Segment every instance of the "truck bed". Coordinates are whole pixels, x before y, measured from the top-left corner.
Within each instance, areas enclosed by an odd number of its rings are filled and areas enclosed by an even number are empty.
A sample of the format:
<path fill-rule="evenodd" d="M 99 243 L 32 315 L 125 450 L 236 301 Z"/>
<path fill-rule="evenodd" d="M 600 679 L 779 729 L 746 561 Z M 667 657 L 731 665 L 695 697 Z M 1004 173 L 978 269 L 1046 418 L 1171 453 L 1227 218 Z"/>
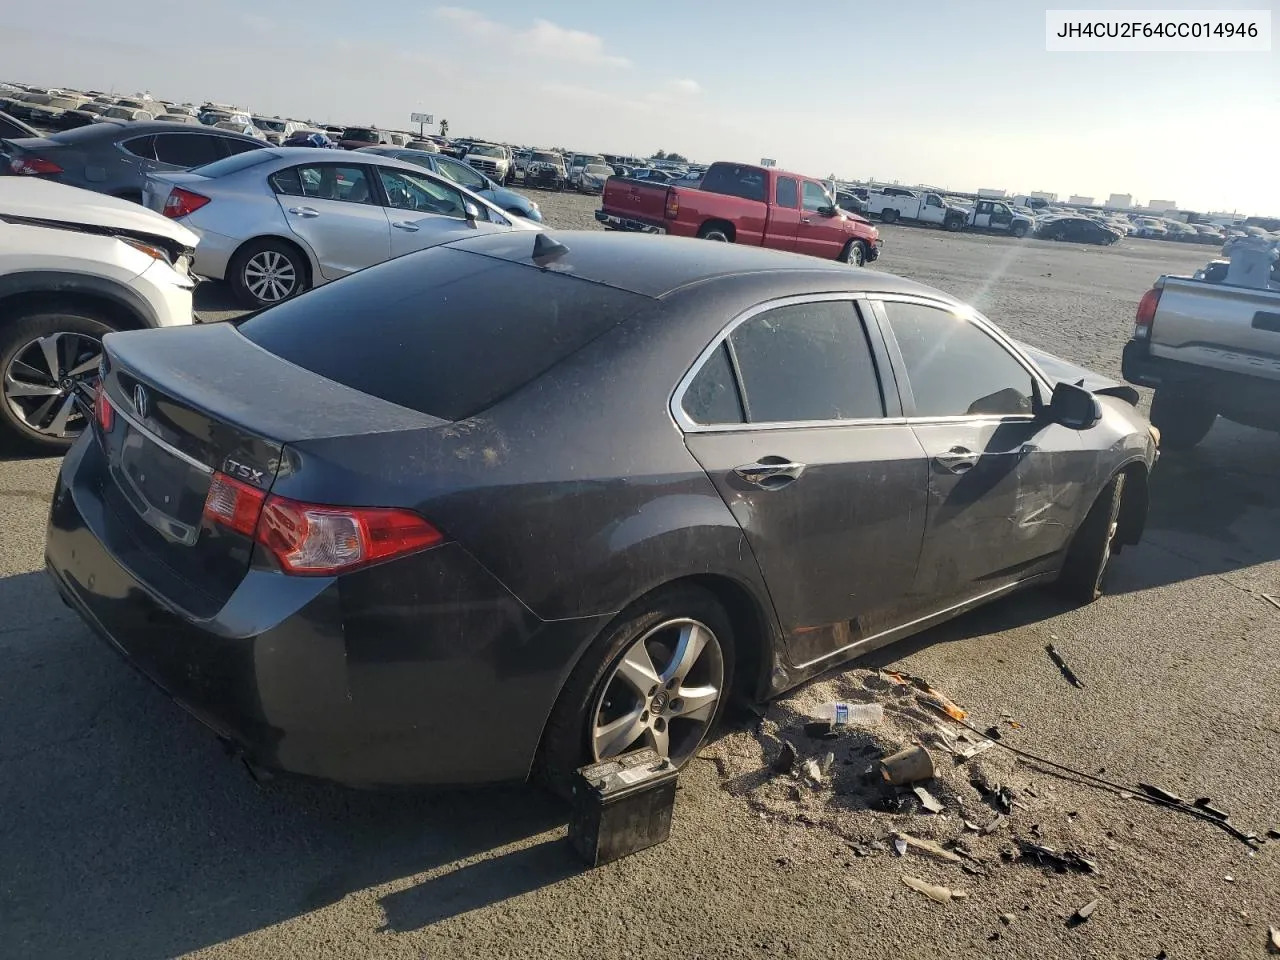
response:
<path fill-rule="evenodd" d="M 1280 293 L 1186 278 L 1166 277 L 1164 281 L 1150 336 L 1150 355 L 1155 358 L 1232 373 L 1280 381 Z"/>

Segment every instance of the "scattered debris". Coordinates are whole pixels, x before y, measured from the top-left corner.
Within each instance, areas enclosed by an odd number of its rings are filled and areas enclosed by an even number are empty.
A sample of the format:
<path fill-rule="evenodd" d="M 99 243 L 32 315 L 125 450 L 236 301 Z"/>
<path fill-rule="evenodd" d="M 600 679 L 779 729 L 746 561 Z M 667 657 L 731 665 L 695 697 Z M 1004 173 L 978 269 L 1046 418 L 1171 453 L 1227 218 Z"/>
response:
<path fill-rule="evenodd" d="M 1007 926 L 1011 925 L 1016 917 L 1010 913 L 1002 913 L 999 917 L 1002 923 Z"/>
<path fill-rule="evenodd" d="M 1204 796 L 1193 801 L 1193 805 L 1214 817 L 1221 820 L 1226 820 L 1230 817 L 1227 812 L 1213 806 L 1210 798 Z"/>
<path fill-rule="evenodd" d="M 835 759 L 834 754 L 829 752 L 819 760 L 811 758 L 804 761 L 801 768 L 804 775 L 814 786 L 820 785 L 826 781 Z"/>
<path fill-rule="evenodd" d="M 981 828 L 976 824 L 966 819 L 961 821 L 964 829 L 974 832 L 980 832 Z"/>
<path fill-rule="evenodd" d="M 1100 872 L 1097 863 L 1073 851 L 1058 851 L 1044 845 L 1020 841 L 1020 851 L 1022 858 L 1036 861 L 1040 866 L 1048 866 L 1060 873 L 1071 871 L 1093 874 Z"/>
<path fill-rule="evenodd" d="M 903 849 L 908 846 L 927 853 L 946 861 L 959 864 L 963 862 L 962 858 L 956 854 L 941 847 L 931 841 L 919 838 L 900 832 L 895 832 L 895 848 L 899 843 L 903 843 Z"/>
<path fill-rule="evenodd" d="M 962 863 L 960 866 L 963 871 L 974 876 L 987 876 L 986 871 L 979 867 L 968 863 Z"/>
<path fill-rule="evenodd" d="M 961 721 L 968 716 L 967 712 L 944 695 L 935 690 L 931 690 L 917 695 L 917 702 L 925 706 L 930 707 L 946 715 L 954 720 Z"/>
<path fill-rule="evenodd" d="M 830 740 L 837 739 L 839 735 L 833 728 L 833 724 L 829 721 L 815 721 L 805 723 L 804 728 L 805 734 L 812 739 Z"/>
<path fill-rule="evenodd" d="M 997 804 L 1003 813 L 1007 814 L 1011 814 L 1014 804 L 1013 794 L 1007 786 L 1000 786 L 995 792 L 995 799 Z"/>
<path fill-rule="evenodd" d="M 1275 840 L 1280 840 L 1280 829 L 1271 828 L 1266 831 L 1267 838 Z"/>
<path fill-rule="evenodd" d="M 1177 804 L 1181 804 L 1185 803 L 1183 798 L 1160 787 L 1145 783 L 1137 783 L 1139 789 L 1151 796 L 1155 797 L 1168 803 Z"/>
<path fill-rule="evenodd" d="M 992 740 L 982 740 L 966 746 L 956 752 L 956 756 L 962 760 L 968 760 L 991 748 L 995 745 Z"/>
<path fill-rule="evenodd" d="M 904 874 L 901 879 L 904 884 L 910 888 L 919 892 L 930 899 L 943 904 L 949 903 L 954 899 L 963 899 L 969 895 L 964 891 L 951 889 L 947 887 L 931 884 L 921 879 Z"/>
<path fill-rule="evenodd" d="M 908 846 L 905 840 L 900 837 L 896 837 L 894 840 L 894 850 L 896 855 L 900 857 L 905 856 Z"/>
<path fill-rule="evenodd" d="M 1068 925 L 1074 926 L 1088 921 L 1095 911 L 1099 903 L 1098 899 L 1094 899 L 1077 909 L 1073 915 L 1068 920 Z"/>
<path fill-rule="evenodd" d="M 864 858 L 870 855 L 871 852 L 868 848 L 861 845 L 852 845 L 851 848 L 855 856 L 860 858 Z"/>
<path fill-rule="evenodd" d="M 1023 724 L 1017 721 L 1010 718 L 1004 718 L 1003 721 L 1013 729 L 1019 729 L 1023 728 Z"/>
<path fill-rule="evenodd" d="M 933 778 L 935 772 L 932 758 L 922 745 L 914 745 L 881 760 L 880 765 L 881 773 L 885 780 L 892 784 L 901 786 Z"/>
<path fill-rule="evenodd" d="M 1280 953 L 1280 928 L 1273 926 L 1268 926 L 1269 946 L 1269 951 L 1274 954 Z"/>
<path fill-rule="evenodd" d="M 1269 594 L 1260 594 L 1261 598 L 1265 601 L 1280 610 L 1280 598 Z"/>
<path fill-rule="evenodd" d="M 1045 650 L 1063 675 L 1073 686 L 1083 689 L 1084 685 L 1052 643 L 1046 645 Z"/>
<path fill-rule="evenodd" d="M 999 740 L 1003 738 L 998 726 L 993 725 L 984 730 L 984 735 L 990 739 Z"/>
<path fill-rule="evenodd" d="M 1234 877 L 1230 875 L 1226 875 L 1225 877 L 1224 875 L 1224 881 L 1229 882 L 1234 882 Z"/>
<path fill-rule="evenodd" d="M 794 746 L 788 740 L 783 740 L 781 751 L 772 764 L 772 768 L 775 772 L 785 774 L 791 772 L 794 767 L 797 757 L 797 752 Z"/>
<path fill-rule="evenodd" d="M 987 824 L 981 827 L 979 831 L 980 835 L 988 835 L 994 832 L 1004 824 L 1005 820 L 1004 816 L 1000 814 L 996 814 L 994 818 Z"/>
<path fill-rule="evenodd" d="M 925 787 L 917 787 L 913 788 L 913 792 L 918 799 L 925 810 L 935 814 L 943 812 L 944 807 Z"/>

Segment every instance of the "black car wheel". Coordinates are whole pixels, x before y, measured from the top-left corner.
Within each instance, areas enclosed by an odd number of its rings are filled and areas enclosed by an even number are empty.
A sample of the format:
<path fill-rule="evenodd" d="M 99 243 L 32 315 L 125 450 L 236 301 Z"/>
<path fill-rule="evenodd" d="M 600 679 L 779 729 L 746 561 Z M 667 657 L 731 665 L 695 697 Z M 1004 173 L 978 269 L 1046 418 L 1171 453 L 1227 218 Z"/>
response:
<path fill-rule="evenodd" d="M 734 660 L 733 634 L 729 619 L 715 598 L 699 587 L 681 586 L 657 591 L 625 611 L 595 640 L 570 675 L 547 722 L 539 754 L 539 777 L 556 792 L 567 793 L 570 775 L 580 766 L 648 745 L 679 769 L 695 756 L 724 709 L 732 683 Z"/>
<path fill-rule="evenodd" d="M 1166 387 L 1157 390 L 1152 400 L 1150 422 L 1161 432 L 1161 449 L 1173 452 L 1184 452 L 1192 449 L 1205 437 L 1214 424 L 1217 414 L 1214 410 L 1197 397 Z"/>
<path fill-rule="evenodd" d="M 1079 604 L 1089 604 L 1101 596 L 1104 577 L 1112 554 L 1112 546 L 1116 535 L 1125 479 L 1124 474 L 1117 474 L 1098 496 L 1072 540 L 1058 582 L 1059 591 L 1068 599 Z"/>
<path fill-rule="evenodd" d="M 882 211 L 880 215 L 882 222 L 889 224 L 894 223 L 898 217 L 898 210 L 890 208 Z"/>
<path fill-rule="evenodd" d="M 1018 223 L 1013 226 L 1011 230 L 1013 237 L 1020 239 L 1026 236 L 1028 229 L 1027 225 L 1023 223 Z"/>
<path fill-rule="evenodd" d="M 3 384 L 3 397 L 0 401 L 0 431 L 32 450 L 56 455 L 66 451 L 87 425 L 85 411 L 91 409 L 102 349 L 102 337 L 115 328 L 89 311 L 79 307 L 64 310 L 45 307 L 18 316 L 0 328 L 0 378 Z"/>
<path fill-rule="evenodd" d="M 248 307 L 256 309 L 270 306 L 288 299 L 305 289 L 307 276 L 305 259 L 297 248 L 278 240 L 265 239 L 250 242 L 237 251 L 227 272 L 227 276 L 238 299 Z"/>

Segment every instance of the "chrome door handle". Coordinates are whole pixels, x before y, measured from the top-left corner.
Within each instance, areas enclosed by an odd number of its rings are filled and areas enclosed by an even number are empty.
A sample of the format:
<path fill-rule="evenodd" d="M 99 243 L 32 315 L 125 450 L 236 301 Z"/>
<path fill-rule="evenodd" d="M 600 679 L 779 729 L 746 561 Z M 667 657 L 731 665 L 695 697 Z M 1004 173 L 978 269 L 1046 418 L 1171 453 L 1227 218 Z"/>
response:
<path fill-rule="evenodd" d="M 410 222 L 392 222 L 391 226 L 407 232 L 416 232 L 420 229 L 418 225 Z"/>
<path fill-rule="evenodd" d="M 734 469 L 734 473 L 747 482 L 766 489 L 774 489 L 786 485 L 800 477 L 806 468 L 806 464 L 788 461 L 780 458 L 769 458 L 769 462 L 756 462 L 739 466 Z"/>
<path fill-rule="evenodd" d="M 320 216 L 319 211 L 309 207 L 290 207 L 288 213 L 304 218 L 314 218 Z"/>
<path fill-rule="evenodd" d="M 964 474 L 977 465 L 979 456 L 963 446 L 953 446 L 948 452 L 934 457 L 933 462 L 941 469 L 954 474 Z"/>
<path fill-rule="evenodd" d="M 813 223 L 812 218 L 801 218 L 801 222 L 806 224 Z"/>

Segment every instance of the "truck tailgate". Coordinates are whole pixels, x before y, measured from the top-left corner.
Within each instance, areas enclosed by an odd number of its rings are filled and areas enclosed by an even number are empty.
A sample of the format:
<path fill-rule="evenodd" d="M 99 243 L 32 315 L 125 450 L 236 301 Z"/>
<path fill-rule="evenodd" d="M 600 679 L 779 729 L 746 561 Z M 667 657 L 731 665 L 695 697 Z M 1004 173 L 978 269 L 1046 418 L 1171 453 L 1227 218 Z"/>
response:
<path fill-rule="evenodd" d="M 1280 380 L 1280 293 L 1187 279 L 1166 278 L 1152 326 L 1150 352 L 1152 356 L 1252 376 Z"/>
<path fill-rule="evenodd" d="M 623 218 L 640 220 L 660 225 L 664 220 L 667 197 L 669 188 L 663 185 L 614 176 L 606 181 L 601 207 L 605 213 Z"/>

